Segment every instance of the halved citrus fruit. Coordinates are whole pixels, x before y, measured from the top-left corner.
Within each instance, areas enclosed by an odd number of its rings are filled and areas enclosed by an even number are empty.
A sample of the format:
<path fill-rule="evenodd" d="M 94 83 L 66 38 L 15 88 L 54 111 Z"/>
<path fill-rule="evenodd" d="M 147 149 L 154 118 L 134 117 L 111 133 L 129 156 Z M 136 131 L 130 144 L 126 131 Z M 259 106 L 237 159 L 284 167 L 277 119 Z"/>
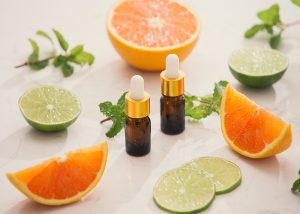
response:
<path fill-rule="evenodd" d="M 8 178 L 12 184 L 29 198 L 41 204 L 55 206 L 72 203 L 79 200 L 96 186 L 103 174 L 106 165 L 108 150 L 108 144 L 106 141 L 105 143 L 67 153 L 64 158 L 52 158 L 37 165 L 14 173 L 7 173 Z"/>
<path fill-rule="evenodd" d="M 189 55 L 196 43 L 199 37 L 200 29 L 199 22 L 195 14 L 186 6 L 174 0 L 122 0 L 112 10 L 109 15 L 107 21 L 107 30 L 112 43 L 115 48 L 122 58 L 134 67 L 144 70 L 153 71 L 160 71 L 165 69 L 165 60 L 168 54 L 175 53 L 181 61 Z"/>
<path fill-rule="evenodd" d="M 230 70 L 234 77 L 242 83 L 248 86 L 257 88 L 270 86 L 276 82 L 281 79 L 287 69 L 288 65 L 288 58 L 284 54 L 279 51 L 271 49 L 253 48 L 245 48 L 233 52 L 229 58 L 228 63 Z"/>
<path fill-rule="evenodd" d="M 234 89 L 228 84 L 225 89 L 221 104 L 220 110 L 221 126 L 223 135 L 226 141 L 233 150 L 245 156 L 252 158 L 262 158 L 274 155 L 284 151 L 289 148 L 292 142 L 292 130 L 291 125 L 267 111 L 250 100 L 245 96 Z"/>

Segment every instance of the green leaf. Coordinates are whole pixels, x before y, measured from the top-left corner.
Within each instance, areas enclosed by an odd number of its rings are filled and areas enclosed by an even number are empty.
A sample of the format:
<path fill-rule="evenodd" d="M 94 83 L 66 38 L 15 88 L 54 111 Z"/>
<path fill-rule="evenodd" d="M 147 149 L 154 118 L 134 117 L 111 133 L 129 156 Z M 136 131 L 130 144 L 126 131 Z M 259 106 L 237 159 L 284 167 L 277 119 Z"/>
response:
<path fill-rule="evenodd" d="M 271 37 L 269 41 L 270 46 L 274 49 L 277 49 L 280 43 L 281 39 L 281 32 Z"/>
<path fill-rule="evenodd" d="M 83 51 L 84 47 L 83 45 L 78 45 L 71 50 L 71 54 L 72 56 L 76 56 L 77 55 Z"/>
<path fill-rule="evenodd" d="M 112 106 L 113 106 L 112 102 L 108 101 L 104 102 L 99 104 L 100 112 L 105 115 L 105 116 L 110 117 L 112 116 L 111 111 Z"/>
<path fill-rule="evenodd" d="M 37 44 L 34 40 L 30 39 L 29 40 L 29 41 L 33 49 L 32 53 L 29 55 L 28 60 L 29 63 L 37 62 L 38 61 L 39 53 L 39 48 Z"/>
<path fill-rule="evenodd" d="M 189 116 L 193 118 L 194 119 L 199 120 L 205 118 L 211 114 L 212 113 L 212 109 L 211 106 L 205 104 L 201 104 L 191 109 L 187 112 L 186 111 L 186 116 Z"/>
<path fill-rule="evenodd" d="M 300 179 L 297 179 L 293 184 L 292 189 L 291 187 L 292 192 L 296 193 L 300 193 Z"/>
<path fill-rule="evenodd" d="M 70 64 L 66 63 L 64 63 L 61 68 L 62 74 L 63 72 L 64 77 L 68 77 L 72 75 L 74 71 L 73 65 L 72 67 Z"/>
<path fill-rule="evenodd" d="M 216 83 L 215 84 L 213 95 L 213 111 L 219 114 L 219 110 L 221 102 L 222 97 L 224 92 L 224 90 L 226 87 L 228 83 L 227 81 L 218 81 L 220 82 Z"/>
<path fill-rule="evenodd" d="M 114 137 L 115 136 L 124 128 L 125 122 L 125 117 L 123 118 L 118 119 L 120 120 L 113 120 L 113 123 L 111 127 L 107 133 L 106 131 L 106 136 L 110 138 Z"/>
<path fill-rule="evenodd" d="M 300 0 L 291 0 L 295 5 L 300 6 Z"/>
<path fill-rule="evenodd" d="M 64 51 L 67 51 L 69 46 L 68 42 L 66 41 L 60 32 L 54 29 L 53 28 L 53 32 L 54 32 L 61 47 Z"/>
<path fill-rule="evenodd" d="M 106 134 L 107 137 L 111 137 L 110 138 L 115 136 L 121 131 L 125 124 L 125 120 L 126 116 L 125 111 L 125 96 L 127 92 L 126 92 L 122 94 L 122 95 L 118 100 L 117 104 L 113 105 L 110 101 L 103 102 L 99 104 L 100 112 L 109 118 L 110 118 L 113 123 L 109 130 Z"/>
<path fill-rule="evenodd" d="M 52 39 L 46 32 L 40 30 L 36 32 L 36 34 L 43 37 L 47 39 L 53 44 L 53 40 Z"/>
<path fill-rule="evenodd" d="M 84 51 L 81 52 L 69 60 L 77 64 L 82 65 L 87 65 L 85 64 L 92 65 L 93 63 L 95 58 L 94 57 L 92 54 Z"/>
<path fill-rule="evenodd" d="M 49 63 L 49 60 L 43 60 L 39 62 L 32 62 L 30 63 L 29 61 L 28 66 L 33 70 L 41 70 L 46 67 Z"/>
<path fill-rule="evenodd" d="M 266 31 L 270 34 L 273 34 L 273 26 L 271 25 L 266 25 L 264 26 Z"/>
<path fill-rule="evenodd" d="M 61 66 L 66 63 L 68 59 L 66 59 L 68 58 L 62 55 L 58 55 L 60 56 L 55 57 L 52 64 L 53 64 L 54 67 L 58 67 Z"/>
<path fill-rule="evenodd" d="M 246 31 L 244 35 L 246 39 L 247 38 L 251 38 L 258 32 L 264 29 L 265 29 L 265 25 L 263 24 L 258 24 L 251 27 L 251 28 Z"/>
<path fill-rule="evenodd" d="M 117 104 L 119 106 L 125 110 L 125 97 L 128 92 L 126 92 L 128 91 L 124 92 L 120 98 L 118 99 Z"/>
<path fill-rule="evenodd" d="M 265 10 L 261 11 L 257 13 L 257 17 L 261 20 L 266 24 L 271 25 L 275 25 L 281 22 L 279 14 L 279 6 L 278 4 L 274 4 L 269 8 Z"/>

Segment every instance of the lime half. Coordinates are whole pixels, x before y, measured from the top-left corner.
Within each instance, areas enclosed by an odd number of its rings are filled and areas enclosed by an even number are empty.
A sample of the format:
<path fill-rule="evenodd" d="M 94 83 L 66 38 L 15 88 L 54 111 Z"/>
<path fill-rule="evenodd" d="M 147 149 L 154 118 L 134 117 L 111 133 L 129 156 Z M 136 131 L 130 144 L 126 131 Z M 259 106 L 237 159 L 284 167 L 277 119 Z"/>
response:
<path fill-rule="evenodd" d="M 242 83 L 248 86 L 255 87 L 266 87 L 271 85 L 276 82 L 282 77 L 286 70 L 288 66 L 288 58 L 280 52 L 276 50 L 271 49 L 251 48 L 247 48 L 233 52 L 229 59 L 228 63 L 230 70 L 234 77 Z"/>
<path fill-rule="evenodd" d="M 239 167 L 235 164 L 231 162 L 221 158 L 213 157 L 203 157 L 196 159 L 188 163 L 183 166 L 185 168 L 192 169 L 204 174 L 206 178 L 211 180 L 215 185 L 216 190 L 216 194 L 220 194 L 232 191 L 234 189 L 241 183 L 241 172 Z"/>
<path fill-rule="evenodd" d="M 158 180 L 154 188 L 154 200 L 159 207 L 170 212 L 177 213 L 185 213 L 198 212 L 202 210 L 207 208 L 212 202 L 214 198 L 215 194 L 215 188 L 213 182 L 202 174 L 194 170 L 190 170 L 186 168 L 179 168 L 167 172 Z"/>
<path fill-rule="evenodd" d="M 48 86 L 43 86 L 30 89 L 22 95 L 19 101 L 19 106 L 22 113 L 27 122 L 33 127 L 39 130 L 48 132 L 61 130 L 66 128 L 74 122 L 75 122 L 81 111 L 81 106 L 78 98 L 69 91 L 65 89 L 56 87 Z"/>

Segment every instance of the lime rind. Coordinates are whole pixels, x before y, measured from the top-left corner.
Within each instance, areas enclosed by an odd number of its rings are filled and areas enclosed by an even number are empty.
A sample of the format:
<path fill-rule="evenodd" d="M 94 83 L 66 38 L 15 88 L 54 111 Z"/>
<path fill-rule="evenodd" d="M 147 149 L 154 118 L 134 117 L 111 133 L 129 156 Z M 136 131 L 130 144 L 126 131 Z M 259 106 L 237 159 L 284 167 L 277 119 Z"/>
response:
<path fill-rule="evenodd" d="M 175 169 L 171 170 L 166 173 L 159 179 L 155 185 L 154 190 L 153 196 L 154 202 L 162 209 L 174 213 L 195 213 L 203 210 L 209 207 L 215 197 L 215 186 L 211 180 L 205 178 L 203 174 L 182 167 Z"/>
<path fill-rule="evenodd" d="M 271 49 L 251 48 L 245 48 L 233 52 L 229 58 L 228 63 L 229 68 L 234 77 L 242 83 L 249 86 L 254 87 L 266 87 L 271 85 L 281 79 L 288 67 L 289 61 L 287 57 L 279 51 Z"/>
<path fill-rule="evenodd" d="M 242 179 L 240 168 L 235 164 L 234 163 L 219 157 L 201 157 L 196 159 L 195 159 L 188 163 L 182 166 L 183 167 L 192 169 L 204 174 L 206 178 L 212 180 L 212 181 L 215 185 L 216 189 L 216 193 L 217 195 L 227 193 L 233 190 L 238 187 L 241 183 Z"/>
<path fill-rule="evenodd" d="M 40 87 L 35 87 L 29 90 L 22 95 L 19 100 L 19 107 L 23 116 L 28 123 L 33 127 L 39 130 L 49 132 L 54 131 L 58 131 L 66 128 L 76 121 L 81 112 L 81 105 L 79 99 L 73 94 L 69 91 L 65 89 L 59 87 L 47 86 L 38 86 Z"/>

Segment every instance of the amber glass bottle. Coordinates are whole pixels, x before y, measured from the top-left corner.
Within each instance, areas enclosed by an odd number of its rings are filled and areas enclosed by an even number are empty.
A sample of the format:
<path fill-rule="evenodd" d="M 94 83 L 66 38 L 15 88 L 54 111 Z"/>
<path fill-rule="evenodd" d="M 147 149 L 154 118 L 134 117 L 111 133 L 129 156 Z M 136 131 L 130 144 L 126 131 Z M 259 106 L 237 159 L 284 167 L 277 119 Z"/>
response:
<path fill-rule="evenodd" d="M 127 117 L 126 120 L 125 131 L 126 151 L 129 155 L 136 156 L 142 156 L 149 153 L 151 148 L 151 122 L 149 116 L 142 118 L 133 118 Z"/>
<path fill-rule="evenodd" d="M 126 151 L 129 155 L 136 156 L 141 156 L 145 155 L 149 153 L 151 149 L 151 122 L 149 117 L 150 109 L 150 97 L 148 93 L 144 91 L 144 81 L 142 77 L 138 75 L 134 75 L 131 79 L 129 92 L 125 95 L 125 110 L 126 114 L 125 133 Z"/>
<path fill-rule="evenodd" d="M 160 100 L 161 128 L 162 132 L 166 133 L 171 135 L 178 134 L 184 131 L 185 127 L 185 100 L 183 95 L 178 96 L 174 97 L 170 97 L 163 95 L 162 95 Z"/>
<path fill-rule="evenodd" d="M 167 134 L 173 135 L 178 134 L 184 131 L 185 127 L 185 101 L 183 93 L 184 93 L 184 74 L 179 69 L 179 61 L 178 57 L 174 54 L 167 55 L 166 64 L 166 70 L 162 72 L 160 76 L 161 78 L 161 91 L 162 95 L 160 101 L 161 126 L 161 131 Z"/>

